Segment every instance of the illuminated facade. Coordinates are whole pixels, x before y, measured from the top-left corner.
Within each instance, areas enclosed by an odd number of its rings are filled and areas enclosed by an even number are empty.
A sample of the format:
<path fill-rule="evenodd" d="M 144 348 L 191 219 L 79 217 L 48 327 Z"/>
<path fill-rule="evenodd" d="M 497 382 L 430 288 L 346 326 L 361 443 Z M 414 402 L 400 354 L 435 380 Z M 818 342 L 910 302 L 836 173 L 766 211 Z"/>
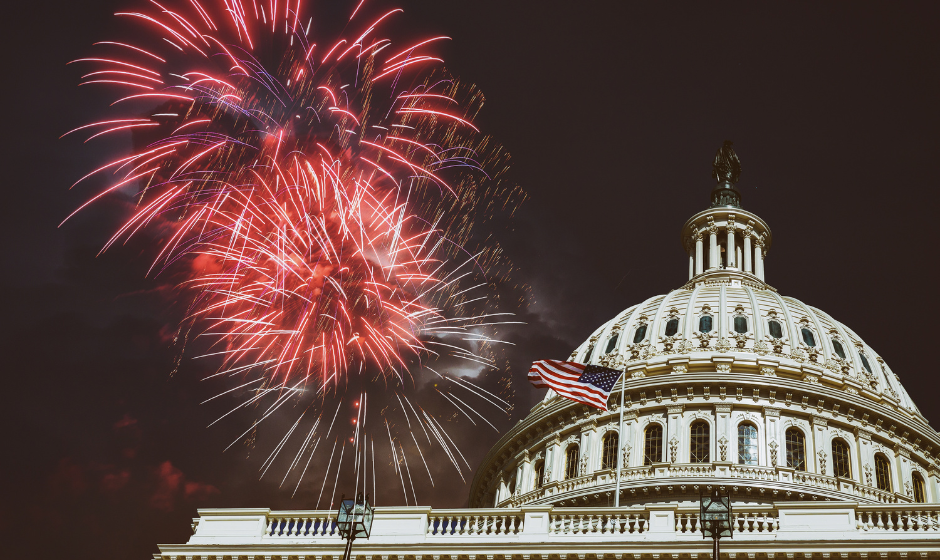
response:
<path fill-rule="evenodd" d="M 681 238 L 689 258 L 687 284 L 623 311 L 596 330 L 569 358 L 625 370 L 624 381 L 614 389 L 609 412 L 595 410 L 549 393 L 530 413 L 499 440 L 481 464 L 471 485 L 469 509 L 378 508 L 372 538 L 356 545 L 355 555 L 372 560 L 518 560 L 672 558 L 710 558 L 711 548 L 698 531 L 699 494 L 717 488 L 732 493 L 735 537 L 722 543 L 722 555 L 731 558 L 837 558 L 940 557 L 940 435 L 930 427 L 894 373 L 876 351 L 850 329 L 821 310 L 780 294 L 767 283 L 764 261 L 773 240 L 767 223 L 742 208 L 734 185 L 741 170 L 729 143 L 716 156 L 712 206 L 686 221 Z M 271 512 L 267 510 L 201 510 L 192 539 L 184 545 L 162 545 L 158 558 L 308 558 L 337 560 L 343 549 L 328 512 Z M 620 508 L 612 508 L 620 462 Z"/>

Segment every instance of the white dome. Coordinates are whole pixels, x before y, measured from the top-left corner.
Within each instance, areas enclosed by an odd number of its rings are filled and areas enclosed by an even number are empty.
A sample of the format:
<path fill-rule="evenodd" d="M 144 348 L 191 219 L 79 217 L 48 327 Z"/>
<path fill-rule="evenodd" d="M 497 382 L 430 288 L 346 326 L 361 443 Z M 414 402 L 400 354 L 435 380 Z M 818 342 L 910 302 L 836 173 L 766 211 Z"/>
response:
<path fill-rule="evenodd" d="M 643 371 L 687 361 L 689 372 L 697 368 L 714 369 L 714 360 L 732 366 L 731 371 L 759 373 L 759 362 L 773 363 L 777 373 L 801 378 L 816 377 L 815 381 L 853 393 L 866 395 L 878 404 L 899 409 L 922 418 L 912 399 L 883 359 L 853 331 L 821 310 L 790 297 L 782 296 L 765 284 L 741 279 L 729 278 L 690 283 L 667 294 L 653 297 L 622 312 L 600 327 L 572 353 L 570 358 L 575 361 L 596 363 Z M 700 329 L 703 316 L 711 318 L 711 332 L 703 333 Z M 770 333 L 771 321 L 780 327 L 779 339 Z M 667 336 L 667 327 L 677 328 L 673 336 Z"/>
<path fill-rule="evenodd" d="M 598 364 L 625 371 L 611 395 L 608 411 L 593 409 L 549 391 L 541 401 L 492 448 L 475 475 L 470 494 L 470 507 L 534 504 L 587 505 L 657 503 L 691 505 L 701 492 L 724 487 L 737 502 L 760 503 L 782 500 L 845 500 L 861 502 L 940 502 L 940 435 L 928 425 L 897 377 L 875 351 L 853 331 L 824 312 L 778 292 L 765 281 L 764 260 L 773 240 L 768 224 L 740 206 L 740 193 L 733 187 L 741 168 L 728 142 L 716 157 L 712 206 L 687 220 L 680 237 L 689 257 L 689 280 L 684 286 L 626 309 L 594 331 L 570 356 L 569 361 Z"/>

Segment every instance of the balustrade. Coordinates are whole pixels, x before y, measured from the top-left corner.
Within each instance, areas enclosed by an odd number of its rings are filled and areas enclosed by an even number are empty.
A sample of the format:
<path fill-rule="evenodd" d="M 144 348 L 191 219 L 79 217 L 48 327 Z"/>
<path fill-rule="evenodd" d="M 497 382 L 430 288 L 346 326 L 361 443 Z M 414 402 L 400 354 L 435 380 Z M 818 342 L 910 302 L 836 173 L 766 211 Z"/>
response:
<path fill-rule="evenodd" d="M 335 522 L 335 512 L 316 512 L 306 515 L 299 512 L 272 512 L 268 516 L 265 535 L 271 537 L 324 537 L 335 536 L 339 538 Z"/>
<path fill-rule="evenodd" d="M 651 514 L 658 510 L 656 519 L 663 519 L 663 509 L 632 506 L 626 508 L 592 507 L 567 508 L 551 507 L 432 510 L 425 508 L 390 508 L 387 512 L 377 509 L 371 542 L 400 542 L 402 538 L 409 542 L 488 542 L 531 541 L 535 542 L 587 538 L 622 537 L 630 534 L 646 540 L 659 533 L 669 534 L 671 539 L 699 538 L 702 529 L 698 507 L 683 506 L 667 511 L 672 526 L 656 525 L 655 533 L 651 533 Z M 257 519 L 257 539 L 284 541 L 340 542 L 334 512 L 302 511 L 210 510 L 200 510 L 202 516 L 194 522 L 194 542 L 219 542 L 218 539 L 251 537 L 245 532 L 253 524 L 238 520 L 250 518 Z M 847 502 L 815 502 L 811 507 L 814 512 L 830 507 L 841 512 L 850 512 L 858 533 L 933 534 L 940 539 L 940 504 L 890 503 L 862 504 Z M 735 505 L 732 519 L 735 535 L 750 539 L 771 536 L 787 528 L 782 510 L 799 511 L 802 506 L 797 502 L 781 502 L 771 505 Z M 758 475 L 757 471 L 739 469 L 739 473 Z"/>

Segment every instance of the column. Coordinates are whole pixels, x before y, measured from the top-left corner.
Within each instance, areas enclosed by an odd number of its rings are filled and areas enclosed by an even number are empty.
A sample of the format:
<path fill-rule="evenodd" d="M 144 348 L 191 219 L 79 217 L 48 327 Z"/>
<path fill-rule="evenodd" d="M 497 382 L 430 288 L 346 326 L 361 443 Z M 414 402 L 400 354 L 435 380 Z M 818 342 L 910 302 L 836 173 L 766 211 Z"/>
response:
<path fill-rule="evenodd" d="M 643 464 L 643 444 L 645 443 L 638 438 L 642 435 L 637 428 L 637 413 L 625 411 L 624 415 L 623 432 L 620 436 L 620 441 L 623 465 L 624 470 L 634 465 L 639 466 Z"/>
<path fill-rule="evenodd" d="M 735 228 L 733 220 L 729 222 L 726 228 L 727 236 L 727 245 L 726 249 L 727 255 L 727 267 L 732 268 L 736 266 L 737 262 L 735 259 L 736 254 L 735 243 Z"/>
<path fill-rule="evenodd" d="M 751 238 L 751 230 L 749 228 L 744 231 L 743 240 L 743 262 L 744 272 L 753 273 L 753 270 L 751 265 L 752 261 Z"/>
<path fill-rule="evenodd" d="M 833 472 L 831 465 L 832 459 L 830 455 L 831 451 L 826 444 L 828 429 L 827 418 L 813 415 L 811 419 L 811 428 L 813 432 L 813 438 L 814 456 L 816 468 L 815 472 L 824 475 L 828 475 Z"/>
<path fill-rule="evenodd" d="M 694 257 L 690 252 L 689 259 L 689 279 L 691 279 L 694 275 Z"/>
<path fill-rule="evenodd" d="M 688 462 L 683 459 L 683 454 L 680 448 L 683 439 L 688 439 L 681 436 L 682 428 L 681 418 L 684 408 L 683 404 L 667 406 L 667 428 L 663 438 L 668 438 L 664 443 L 665 462 Z M 676 451 L 673 453 L 674 447 Z"/>
<path fill-rule="evenodd" d="M 898 484 L 895 492 L 907 495 L 913 498 L 912 477 L 912 471 L 909 451 L 902 447 L 896 447 L 895 452 L 895 460 Z"/>
<path fill-rule="evenodd" d="M 534 487 L 533 481 L 530 481 L 532 471 L 530 458 L 528 450 L 525 450 L 523 460 L 520 464 L 517 479 L 517 483 L 516 487 L 520 494 L 528 491 Z"/>
<path fill-rule="evenodd" d="M 710 257 L 709 260 L 709 269 L 719 268 L 720 264 L 719 252 L 717 238 L 717 226 L 712 226 L 709 230 Z"/>
<path fill-rule="evenodd" d="M 764 280 L 762 250 L 762 243 L 759 239 L 755 240 L 754 255 L 754 261 L 755 275 L 757 275 L 759 279 Z"/>
<path fill-rule="evenodd" d="M 925 481 L 927 500 L 930 503 L 940 503 L 940 472 L 931 468 Z"/>
<path fill-rule="evenodd" d="M 772 407 L 764 407 L 763 411 L 765 422 L 765 440 L 767 448 L 761 451 L 764 452 L 759 455 L 759 462 L 763 462 L 767 466 L 786 466 L 785 445 L 781 431 L 780 414 L 780 409 Z"/>
<path fill-rule="evenodd" d="M 730 404 L 719 403 L 714 406 L 716 422 L 715 434 L 713 439 L 715 443 L 714 450 L 712 457 L 712 462 L 719 461 L 730 461 L 733 451 L 733 447 L 735 443 L 732 439 L 730 432 L 732 405 Z M 725 447 L 725 453 L 722 457 L 720 442 L 724 437 Z"/>
<path fill-rule="evenodd" d="M 563 464 L 560 464 L 559 457 L 561 454 L 561 442 L 557 435 L 547 450 L 545 465 L 545 469 L 549 472 L 546 478 L 546 484 L 555 481 L 560 480 L 564 477 L 561 472 L 563 468 Z"/>
<path fill-rule="evenodd" d="M 874 453 L 871 441 L 871 433 L 856 427 L 855 432 L 858 451 L 860 471 L 861 475 L 860 480 L 861 483 L 869 486 L 876 487 L 874 464 Z"/>
<path fill-rule="evenodd" d="M 697 233 L 695 237 L 695 274 L 697 275 L 703 273 L 704 269 L 703 254 L 703 241 L 701 233 Z"/>

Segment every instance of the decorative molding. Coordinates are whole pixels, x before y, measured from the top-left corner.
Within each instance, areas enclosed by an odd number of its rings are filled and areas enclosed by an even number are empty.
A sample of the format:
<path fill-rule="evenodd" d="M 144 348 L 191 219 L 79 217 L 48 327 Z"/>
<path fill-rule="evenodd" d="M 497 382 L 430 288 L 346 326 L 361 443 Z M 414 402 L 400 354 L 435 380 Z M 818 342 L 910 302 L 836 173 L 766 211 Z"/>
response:
<path fill-rule="evenodd" d="M 763 407 L 763 412 L 765 417 L 775 417 L 779 418 L 780 416 L 781 409 L 773 407 Z"/>

